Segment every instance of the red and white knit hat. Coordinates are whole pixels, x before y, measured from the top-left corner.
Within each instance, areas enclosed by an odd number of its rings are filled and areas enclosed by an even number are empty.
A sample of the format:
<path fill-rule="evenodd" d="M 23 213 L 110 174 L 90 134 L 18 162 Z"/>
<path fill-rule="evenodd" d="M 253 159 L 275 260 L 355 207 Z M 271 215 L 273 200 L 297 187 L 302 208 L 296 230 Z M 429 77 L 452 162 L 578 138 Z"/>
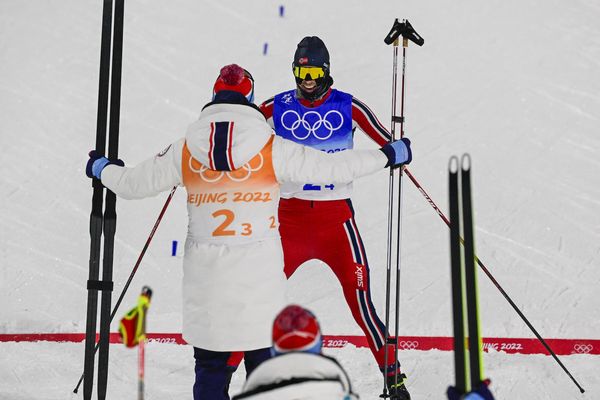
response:
<path fill-rule="evenodd" d="M 293 351 L 303 351 L 315 353 L 320 353 L 322 344 L 320 328 L 317 319 L 309 310 L 297 305 L 289 305 L 279 313 L 274 322 L 272 335 L 274 352 L 278 354 Z"/>
<path fill-rule="evenodd" d="M 220 73 L 213 87 L 213 98 L 219 91 L 234 91 L 240 93 L 246 97 L 252 103 L 254 99 L 254 81 L 251 74 L 237 64 L 229 64 L 220 69 Z"/>

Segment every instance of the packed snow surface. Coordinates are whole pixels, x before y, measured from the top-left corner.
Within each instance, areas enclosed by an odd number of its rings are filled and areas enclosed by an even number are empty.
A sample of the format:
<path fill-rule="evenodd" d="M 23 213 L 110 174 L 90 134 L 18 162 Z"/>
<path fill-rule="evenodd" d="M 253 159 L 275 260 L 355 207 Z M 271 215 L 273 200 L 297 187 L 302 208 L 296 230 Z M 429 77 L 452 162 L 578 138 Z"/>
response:
<path fill-rule="evenodd" d="M 412 139 L 414 158 L 409 170 L 444 213 L 447 209 L 447 163 L 450 155 L 471 154 L 477 254 L 543 337 L 600 339 L 600 172 L 600 27 L 600 5 L 596 0 L 549 1 L 388 1 L 334 0 L 323 2 L 208 0 L 126 1 L 119 156 L 131 166 L 153 155 L 183 135 L 209 98 L 220 66 L 236 62 L 252 72 L 256 81 L 256 97 L 259 102 L 294 85 L 290 65 L 297 42 L 306 35 L 319 35 L 329 48 L 335 86 L 366 102 L 386 126 L 390 122 L 393 49 L 382 42 L 396 18 L 407 18 L 426 41 L 422 48 L 411 44 L 406 50 L 405 134 Z M 98 0 L 1 1 L 0 10 L 0 333 L 85 332 L 91 187 L 83 168 L 95 141 L 102 2 Z M 451 322 L 447 226 L 406 176 L 403 181 L 400 335 L 451 336 Z M 540 355 L 508 355 L 503 352 L 484 354 L 485 367 L 497 399 L 600 399 L 598 356 L 574 355 L 560 358 L 587 391 L 583 396 L 551 357 Z M 71 393 L 83 369 L 84 343 L 0 343 L 0 399 L 72 399 L 81 397 Z M 170 256 L 173 239 L 182 244 L 186 231 L 185 194 L 179 189 L 125 298 L 121 312 L 134 303 L 144 283 L 155 289 L 147 327 L 153 332 L 181 332 L 181 254 Z M 354 206 L 371 267 L 371 286 L 376 307 L 383 316 L 385 293 L 388 171 L 355 182 Z M 362 334 L 346 307 L 337 281 L 325 265 L 313 260 L 302 267 L 289 282 L 289 299 L 315 311 L 326 334 Z M 168 193 L 141 201 L 119 200 L 114 266 L 115 296 L 121 291 Z M 193 360 L 191 347 L 152 343 L 147 348 L 146 399 L 191 399 Z M 452 352 L 402 351 L 400 357 L 414 400 L 441 399 L 453 379 Z M 484 337 L 534 337 L 531 332 L 487 277 L 480 273 L 481 324 Z M 361 399 L 377 399 L 383 383 L 368 349 L 348 347 L 331 351 L 348 370 Z M 114 344 L 111 348 L 108 399 L 132 398 L 136 390 L 136 353 Z M 357 148 L 375 148 L 366 135 L 356 132 Z M 235 375 L 231 392 L 237 394 L 243 382 L 243 372 Z"/>

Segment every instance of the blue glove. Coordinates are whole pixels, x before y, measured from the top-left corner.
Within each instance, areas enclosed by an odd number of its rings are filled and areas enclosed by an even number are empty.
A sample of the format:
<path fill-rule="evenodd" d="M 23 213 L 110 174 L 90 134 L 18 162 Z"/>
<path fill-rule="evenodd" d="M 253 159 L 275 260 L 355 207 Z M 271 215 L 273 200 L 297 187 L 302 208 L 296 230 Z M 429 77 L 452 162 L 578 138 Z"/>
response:
<path fill-rule="evenodd" d="M 89 152 L 89 159 L 86 166 L 86 175 L 90 178 L 94 178 L 101 179 L 101 175 L 102 171 L 106 166 L 111 164 L 116 165 L 123 167 L 125 163 L 119 159 L 115 161 L 111 161 L 105 157 L 101 156 L 94 150 Z"/>
<path fill-rule="evenodd" d="M 383 146 L 380 150 L 387 156 L 388 160 L 386 167 L 390 166 L 395 167 L 406 164 L 409 164 L 412 160 L 411 141 L 407 138 L 401 138 L 401 139 L 387 144 Z"/>
<path fill-rule="evenodd" d="M 480 383 L 476 390 L 474 390 L 466 394 L 462 394 L 461 392 L 454 387 L 449 387 L 447 391 L 447 396 L 449 400 L 494 400 L 494 398 L 488 387 L 490 383 L 490 379 L 486 379 Z"/>

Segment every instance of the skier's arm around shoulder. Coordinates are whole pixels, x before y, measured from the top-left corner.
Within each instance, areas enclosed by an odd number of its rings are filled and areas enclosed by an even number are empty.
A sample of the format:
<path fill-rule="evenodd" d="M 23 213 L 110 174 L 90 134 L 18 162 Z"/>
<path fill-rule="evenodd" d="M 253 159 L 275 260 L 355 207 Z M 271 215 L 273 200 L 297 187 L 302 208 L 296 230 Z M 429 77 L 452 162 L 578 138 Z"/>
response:
<path fill-rule="evenodd" d="M 124 167 L 122 162 L 112 162 L 103 157 L 94 159 L 91 154 L 86 171 L 87 175 L 101 179 L 103 185 L 119 196 L 126 199 L 138 199 L 153 196 L 182 183 L 181 170 L 181 156 L 184 139 L 181 139 L 154 156 L 147 159 L 134 167 Z"/>
<path fill-rule="evenodd" d="M 350 182 L 359 177 L 368 175 L 389 166 L 394 167 L 410 163 L 412 159 L 412 154 L 410 146 L 410 140 L 404 139 L 388 144 L 377 150 L 348 150 L 330 154 L 275 136 L 273 146 L 273 162 L 278 182 L 303 182 L 310 181 L 317 184 L 333 182 L 342 183 Z"/>

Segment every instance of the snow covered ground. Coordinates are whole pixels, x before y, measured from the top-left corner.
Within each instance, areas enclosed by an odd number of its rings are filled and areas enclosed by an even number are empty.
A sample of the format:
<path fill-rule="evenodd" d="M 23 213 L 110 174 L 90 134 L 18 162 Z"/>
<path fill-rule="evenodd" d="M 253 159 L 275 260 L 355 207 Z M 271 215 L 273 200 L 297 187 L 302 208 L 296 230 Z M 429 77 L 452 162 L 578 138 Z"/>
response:
<path fill-rule="evenodd" d="M 412 173 L 443 211 L 447 210 L 446 167 L 449 156 L 468 152 L 472 155 L 478 255 L 543 337 L 600 339 L 600 301 L 597 295 L 600 278 L 600 74 L 600 6 L 595 0 L 447 1 L 366 2 L 355 0 L 317 2 L 271 1 L 129 0 L 126 4 L 120 155 L 129 164 L 136 164 L 181 136 L 208 100 L 219 67 L 235 61 L 254 73 L 258 101 L 294 85 L 289 66 L 297 42 L 305 35 L 320 35 L 330 50 L 335 87 L 350 92 L 368 104 L 386 125 L 390 118 L 392 50 L 382 42 L 395 17 L 408 19 L 427 41 L 422 48 L 411 45 L 407 50 L 406 133 L 413 141 Z M 83 172 L 88 150 L 94 146 L 102 1 L 96 0 L 0 1 L 0 259 L 0 333 L 84 332 L 89 249 L 88 226 L 92 187 Z M 404 182 L 401 335 L 450 336 L 448 229 L 407 178 Z M 599 356 L 575 355 L 560 358 L 587 391 L 583 396 L 550 356 L 488 353 L 484 357 L 497 399 L 600 399 Z M 83 368 L 83 343 L 0 343 L 0 399 L 77 399 L 71 392 Z M 171 257 L 172 240 L 184 241 L 186 215 L 184 194 L 178 191 L 125 301 L 123 310 L 134 302 L 143 283 L 155 290 L 149 323 L 152 332 L 180 332 L 181 255 Z M 383 312 L 385 284 L 387 172 L 355 182 L 354 205 L 371 266 L 375 306 Z M 345 305 L 333 274 L 314 261 L 304 266 L 289 282 L 289 298 L 314 310 L 327 334 L 360 334 Z M 115 287 L 120 293 L 167 194 L 154 199 L 117 202 L 118 221 L 115 254 Z M 191 398 L 193 361 L 190 347 L 152 343 L 148 346 L 147 399 Z M 414 399 L 441 399 L 453 376 L 450 351 L 403 351 L 401 358 Z M 480 273 L 480 293 L 483 335 L 495 337 L 533 337 L 529 330 L 487 278 Z M 346 366 L 362 399 L 376 399 L 382 383 L 368 349 L 328 350 Z M 112 345 L 108 398 L 135 397 L 135 352 Z M 373 147 L 369 140 L 357 133 L 357 147 Z M 235 376 L 232 392 L 239 390 L 244 376 Z M 279 17 L 279 5 L 285 5 L 285 17 Z"/>

